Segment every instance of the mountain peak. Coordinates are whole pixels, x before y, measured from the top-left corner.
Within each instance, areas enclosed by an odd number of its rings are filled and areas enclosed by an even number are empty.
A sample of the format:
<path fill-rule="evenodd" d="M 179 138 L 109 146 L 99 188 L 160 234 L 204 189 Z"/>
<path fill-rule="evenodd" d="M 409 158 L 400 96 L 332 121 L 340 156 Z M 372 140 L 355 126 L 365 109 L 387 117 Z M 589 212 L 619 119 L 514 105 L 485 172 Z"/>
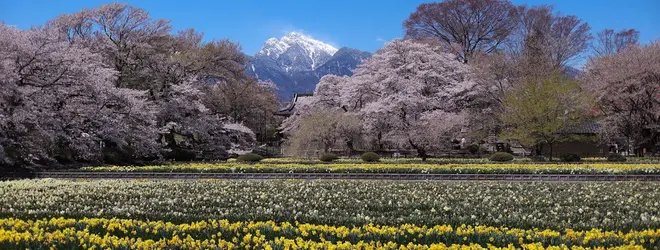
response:
<path fill-rule="evenodd" d="M 321 65 L 326 60 L 337 52 L 338 49 L 328 44 L 298 32 L 290 32 L 279 39 L 275 38 L 270 38 L 265 42 L 260 51 L 257 52 L 256 56 L 266 56 L 276 60 L 280 58 L 283 54 L 290 53 L 297 54 L 292 57 L 302 56 L 308 58 L 311 63 L 311 70 Z M 295 51 L 289 51 L 290 49 Z"/>
<path fill-rule="evenodd" d="M 370 57 L 371 53 L 345 47 L 338 49 L 330 45 L 299 32 L 291 32 L 280 38 L 271 38 L 266 40 L 261 49 L 254 57 L 250 57 L 250 63 L 246 69 L 247 73 L 262 81 L 271 80 L 277 87 L 280 97 L 286 100 L 296 93 L 313 91 L 320 78 L 327 74 L 344 75 L 352 75 L 352 71 L 365 60 Z"/>

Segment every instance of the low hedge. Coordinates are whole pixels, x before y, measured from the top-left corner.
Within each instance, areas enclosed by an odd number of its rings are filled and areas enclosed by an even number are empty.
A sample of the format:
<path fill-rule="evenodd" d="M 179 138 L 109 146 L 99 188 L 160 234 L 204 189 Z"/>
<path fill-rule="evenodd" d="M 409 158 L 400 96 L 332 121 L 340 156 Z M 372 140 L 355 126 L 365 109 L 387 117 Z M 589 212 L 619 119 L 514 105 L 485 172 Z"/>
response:
<path fill-rule="evenodd" d="M 612 153 L 608 155 L 607 160 L 607 161 L 612 162 L 625 162 L 627 160 L 626 157 L 620 154 L 616 153 Z"/>
<path fill-rule="evenodd" d="M 338 159 L 339 158 L 336 154 L 330 153 L 326 153 L 320 156 L 322 157 L 319 157 L 319 160 L 323 162 L 332 162 Z"/>
<path fill-rule="evenodd" d="M 561 160 L 565 162 L 579 162 L 581 161 L 581 157 L 579 155 L 575 154 L 562 154 L 560 157 Z"/>
<path fill-rule="evenodd" d="M 247 153 L 249 154 L 245 154 L 238 157 L 237 160 L 243 162 L 249 162 L 251 163 L 258 162 L 264 159 L 263 158 L 263 157 L 257 154 L 251 153 Z"/>
<path fill-rule="evenodd" d="M 376 162 L 380 161 L 380 155 L 377 154 L 373 152 L 367 152 L 361 155 L 361 159 L 365 162 Z"/>
<path fill-rule="evenodd" d="M 497 152 L 493 154 L 489 157 L 490 162 L 491 161 L 502 162 L 506 162 L 511 161 L 515 158 L 510 153 L 504 152 Z"/>

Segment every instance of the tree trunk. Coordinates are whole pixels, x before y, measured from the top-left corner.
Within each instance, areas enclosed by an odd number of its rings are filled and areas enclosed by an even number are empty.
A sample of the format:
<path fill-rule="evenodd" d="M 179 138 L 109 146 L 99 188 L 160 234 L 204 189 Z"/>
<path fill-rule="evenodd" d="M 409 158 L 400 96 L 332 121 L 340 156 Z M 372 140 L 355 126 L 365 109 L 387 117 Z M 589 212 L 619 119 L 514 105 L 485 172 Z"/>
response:
<path fill-rule="evenodd" d="M 417 149 L 418 155 L 421 157 L 422 161 L 426 161 L 426 160 L 428 156 L 426 153 L 426 151 L 422 148 L 421 147 Z"/>
<path fill-rule="evenodd" d="M 424 148 L 417 145 L 413 143 L 411 139 L 409 139 L 409 143 L 417 152 L 419 157 L 422 158 L 422 161 L 426 161 L 426 160 L 428 157 L 427 153 L 426 155 L 426 150 Z"/>
<path fill-rule="evenodd" d="M 549 161 L 552 161 L 553 153 L 553 145 L 552 143 L 548 143 L 549 149 Z"/>
<path fill-rule="evenodd" d="M 380 132 L 378 132 L 377 137 L 377 149 L 378 151 L 382 151 L 384 147 L 382 141 L 382 133 Z"/>
<path fill-rule="evenodd" d="M 348 156 L 353 155 L 353 154 L 355 151 L 353 146 L 353 142 L 352 140 L 348 140 L 347 142 L 346 140 L 346 145 L 349 151 L 348 154 L 349 152 Z"/>

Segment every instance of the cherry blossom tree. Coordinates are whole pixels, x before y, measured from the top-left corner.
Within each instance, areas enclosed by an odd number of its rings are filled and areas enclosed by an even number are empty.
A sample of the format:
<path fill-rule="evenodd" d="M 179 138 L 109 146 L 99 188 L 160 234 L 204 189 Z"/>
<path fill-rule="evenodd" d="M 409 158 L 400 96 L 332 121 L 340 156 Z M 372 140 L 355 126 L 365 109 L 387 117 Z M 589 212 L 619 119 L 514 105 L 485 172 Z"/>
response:
<path fill-rule="evenodd" d="M 6 165 L 19 165 L 65 163 L 73 161 L 100 162 L 109 150 L 116 155 L 134 159 L 153 156 L 158 152 L 159 148 L 155 141 L 156 132 L 153 108 L 144 98 L 144 92 L 121 88 L 117 88 L 113 85 L 117 72 L 104 66 L 100 56 L 77 44 L 73 44 L 61 38 L 60 33 L 51 28 L 33 28 L 26 31 L 15 29 L 3 24 L 0 28 L 0 85 L 3 89 L 0 99 L 0 143 L 3 157 L 0 162 Z"/>
<path fill-rule="evenodd" d="M 391 143 L 400 147 L 409 146 L 415 149 L 421 157 L 426 158 L 430 145 L 423 142 L 414 140 L 416 135 L 428 133 L 422 125 L 420 130 L 415 130 L 417 123 L 426 119 L 430 113 L 441 111 L 449 113 L 462 111 L 470 100 L 475 83 L 472 79 L 469 67 L 457 61 L 454 55 L 446 53 L 428 45 L 410 40 L 394 40 L 379 51 L 361 67 L 356 70 L 355 75 L 349 83 L 354 89 L 363 91 L 350 92 L 345 95 L 347 103 L 359 103 L 359 105 L 354 105 L 365 118 L 365 128 L 377 137 L 381 136 Z M 376 121 L 382 122 L 390 128 L 385 134 L 377 135 L 383 131 L 374 131 Z M 435 115 L 435 122 L 442 122 L 441 116 Z"/>
<path fill-rule="evenodd" d="M 456 60 L 456 56 L 445 52 L 440 48 L 411 40 L 393 40 L 363 64 L 356 69 L 352 77 L 325 76 L 317 86 L 314 96 L 307 105 L 303 106 L 300 112 L 311 113 L 322 109 L 355 114 L 362 122 L 365 133 L 365 140 L 372 140 L 372 149 L 381 150 L 385 148 L 411 148 L 416 150 L 421 157 L 426 158 L 440 142 L 423 137 L 433 132 L 432 138 L 449 138 L 446 131 L 455 131 L 462 123 L 463 116 L 456 115 L 464 109 L 471 100 L 475 84 L 468 66 Z M 285 128 L 295 128 L 298 117 L 294 116 L 284 122 Z"/>
<path fill-rule="evenodd" d="M 3 24 L 0 35 L 0 80 L 3 89 L 0 98 L 0 165 L 15 165 L 88 162 L 132 163 L 138 160 L 151 160 L 160 158 L 210 160 L 224 159 L 233 151 L 249 151 L 255 144 L 255 133 L 245 131 L 243 124 L 251 127 L 274 124 L 271 114 L 278 101 L 274 94 L 244 73 L 247 57 L 242 53 L 238 44 L 225 40 L 202 42 L 202 35 L 194 30 L 182 30 L 173 34 L 168 20 L 153 20 L 145 10 L 125 4 L 109 4 L 61 16 L 40 27 L 19 31 Z M 221 93 L 223 98 L 212 98 Z"/>
<path fill-rule="evenodd" d="M 218 146 L 227 146 L 228 136 L 222 132 L 222 123 L 241 123 L 256 131 L 261 138 L 266 138 L 268 132 L 274 128 L 277 121 L 272 114 L 277 106 L 277 98 L 273 91 L 259 85 L 256 80 L 249 77 L 244 73 L 248 58 L 242 53 L 239 45 L 228 40 L 202 41 L 202 34 L 190 29 L 171 32 L 172 28 L 167 20 L 154 19 L 143 9 L 128 5 L 115 3 L 60 16 L 46 25 L 60 32 L 63 40 L 80 45 L 101 56 L 106 66 L 119 72 L 113 82 L 117 86 L 146 91 L 156 110 L 156 125 L 160 131 L 170 131 L 166 134 L 172 139 L 174 134 L 179 138 L 195 139 L 185 141 L 191 145 L 181 146 L 171 140 L 164 143 L 169 155 L 179 159 L 217 159 L 204 152 L 219 152 L 217 156 L 227 156 Z M 182 134 L 204 136 L 193 138 Z M 172 153 L 182 151 L 190 151 L 184 154 Z M 202 139 L 206 136 L 219 137 Z"/>
<path fill-rule="evenodd" d="M 204 104 L 204 95 L 192 82 L 183 84 L 174 85 L 167 99 L 168 101 L 161 104 L 161 110 L 158 114 L 158 120 L 167 122 L 160 129 L 160 140 L 167 151 L 167 158 L 179 160 L 210 160 L 225 159 L 229 157 L 230 149 L 238 149 L 242 151 L 248 151 L 246 148 L 253 148 L 255 144 L 254 133 L 240 124 L 234 124 L 225 117 L 211 112 Z M 244 142 L 245 149 L 239 145 L 232 145 Z"/>
<path fill-rule="evenodd" d="M 411 130 L 405 135 L 411 146 L 417 151 L 419 156 L 424 160 L 432 153 L 447 152 L 451 152 L 454 140 L 459 140 L 463 129 L 468 126 L 468 118 L 466 112 L 454 113 L 438 110 L 430 112 L 426 112 L 421 115 L 419 119 L 410 122 Z"/>
<path fill-rule="evenodd" d="M 116 70 L 118 74 L 115 84 L 116 86 L 143 90 L 154 89 L 155 79 L 152 78 L 150 65 L 159 65 L 167 55 L 171 53 L 167 44 L 170 40 L 169 33 L 172 29 L 168 21 L 163 19 L 153 20 L 145 10 L 125 4 L 104 4 L 91 9 L 84 9 L 76 13 L 63 15 L 49 22 L 48 25 L 60 30 L 68 41 L 83 44 L 93 52 L 101 54 L 105 63 Z"/>
<path fill-rule="evenodd" d="M 604 137 L 610 139 L 618 137 L 625 137 L 636 150 L 643 148 L 658 151 L 660 140 L 660 42 L 656 41 L 651 44 L 643 46 L 635 45 L 630 46 L 617 53 L 590 61 L 586 66 L 587 71 L 584 79 L 589 90 L 596 96 L 600 110 L 605 117 L 603 122 L 605 130 L 603 132 Z"/>

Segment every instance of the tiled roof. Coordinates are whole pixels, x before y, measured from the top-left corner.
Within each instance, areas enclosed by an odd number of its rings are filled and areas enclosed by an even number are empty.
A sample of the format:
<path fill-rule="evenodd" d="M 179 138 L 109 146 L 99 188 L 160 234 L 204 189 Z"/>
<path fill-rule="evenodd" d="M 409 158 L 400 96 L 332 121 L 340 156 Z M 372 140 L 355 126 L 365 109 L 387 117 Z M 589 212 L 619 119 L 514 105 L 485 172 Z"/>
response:
<path fill-rule="evenodd" d="M 596 134 L 600 132 L 601 126 L 598 122 L 594 121 L 584 121 L 584 122 L 578 125 L 566 128 L 567 129 L 562 130 L 563 133 L 574 134 Z"/>

